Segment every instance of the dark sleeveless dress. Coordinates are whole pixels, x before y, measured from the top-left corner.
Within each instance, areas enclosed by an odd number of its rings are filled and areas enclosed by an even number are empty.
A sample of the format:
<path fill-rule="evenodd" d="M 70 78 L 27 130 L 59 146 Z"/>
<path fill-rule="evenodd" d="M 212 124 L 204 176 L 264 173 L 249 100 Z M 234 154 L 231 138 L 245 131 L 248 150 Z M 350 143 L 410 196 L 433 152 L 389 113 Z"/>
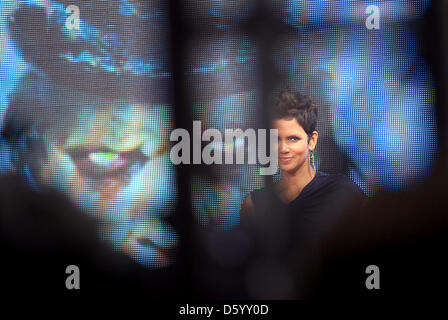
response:
<path fill-rule="evenodd" d="M 325 262 L 324 258 L 327 245 L 327 235 L 335 224 L 336 220 L 343 217 L 342 213 L 349 204 L 357 199 L 367 203 L 367 198 L 358 186 L 348 178 L 342 175 L 332 175 L 317 171 L 315 176 L 303 189 L 297 198 L 287 204 L 283 203 L 274 192 L 270 192 L 266 187 L 252 191 L 251 196 L 254 207 L 254 214 L 246 214 L 241 219 L 241 225 L 251 236 L 254 244 L 256 261 L 273 261 L 284 268 L 291 277 L 292 285 L 298 289 L 298 296 L 312 294 L 308 289 L 312 289 L 316 278 Z"/>
<path fill-rule="evenodd" d="M 345 176 L 340 174 L 328 174 L 320 171 L 316 171 L 316 175 L 303 189 L 297 198 L 287 204 L 283 203 L 275 194 L 270 194 L 266 187 L 252 191 L 251 196 L 255 211 L 254 218 L 265 210 L 286 211 L 294 225 L 303 231 L 316 230 L 329 224 L 353 201 L 358 200 L 366 202 L 367 197 L 359 187 L 351 180 Z"/>

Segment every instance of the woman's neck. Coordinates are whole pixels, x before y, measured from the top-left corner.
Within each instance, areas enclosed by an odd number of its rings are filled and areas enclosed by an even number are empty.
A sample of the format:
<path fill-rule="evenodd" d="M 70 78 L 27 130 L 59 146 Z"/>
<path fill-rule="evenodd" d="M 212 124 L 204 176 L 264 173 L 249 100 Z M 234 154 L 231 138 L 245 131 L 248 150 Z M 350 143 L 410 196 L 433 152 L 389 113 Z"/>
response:
<path fill-rule="evenodd" d="M 282 172 L 282 177 L 278 184 L 279 192 L 285 192 L 294 194 L 295 193 L 300 193 L 305 186 L 313 179 L 316 173 L 315 169 L 308 165 L 306 165 L 293 172 Z"/>

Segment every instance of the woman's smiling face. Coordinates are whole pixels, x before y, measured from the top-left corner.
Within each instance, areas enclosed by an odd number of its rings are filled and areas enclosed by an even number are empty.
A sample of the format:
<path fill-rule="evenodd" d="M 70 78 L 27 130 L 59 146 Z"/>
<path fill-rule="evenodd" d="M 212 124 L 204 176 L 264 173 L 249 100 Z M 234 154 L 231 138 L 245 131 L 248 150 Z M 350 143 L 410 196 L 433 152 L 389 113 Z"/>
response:
<path fill-rule="evenodd" d="M 277 119 L 273 121 L 273 128 L 278 130 L 278 163 L 281 170 L 285 172 L 295 172 L 303 166 L 305 165 L 309 165 L 309 159 L 310 151 L 314 150 L 315 145 L 317 141 L 317 131 L 314 132 L 310 139 L 302 126 L 298 123 L 296 119 L 292 118 L 293 119 Z"/>

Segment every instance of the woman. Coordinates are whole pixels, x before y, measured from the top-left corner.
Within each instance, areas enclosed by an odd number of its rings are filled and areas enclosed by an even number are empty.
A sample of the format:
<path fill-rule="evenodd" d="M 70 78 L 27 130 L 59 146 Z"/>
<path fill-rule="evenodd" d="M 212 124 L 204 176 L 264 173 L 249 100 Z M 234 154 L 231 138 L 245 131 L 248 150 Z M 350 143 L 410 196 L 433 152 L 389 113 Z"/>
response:
<path fill-rule="evenodd" d="M 313 163 L 313 154 L 318 141 L 317 122 L 317 108 L 310 97 L 296 93 L 285 91 L 280 93 L 272 106 L 272 127 L 278 130 L 278 163 L 281 170 L 281 179 L 270 188 L 263 188 L 252 191 L 244 200 L 240 214 L 243 228 L 252 239 L 254 244 L 253 253 L 255 262 L 251 267 L 250 272 L 257 271 L 254 289 L 267 294 L 263 298 L 278 298 L 293 299 L 310 297 L 321 270 L 322 256 L 325 245 L 324 239 L 329 229 L 349 203 L 357 197 L 367 199 L 356 184 L 343 175 L 331 175 L 315 170 Z"/>
<path fill-rule="evenodd" d="M 317 108 L 310 97 L 289 91 L 284 91 L 279 94 L 273 105 L 272 114 L 272 127 L 278 130 L 278 162 L 282 175 L 280 180 L 274 184 L 275 197 L 278 201 L 277 205 L 285 207 L 294 214 L 306 218 L 307 222 L 318 222 L 323 214 L 340 210 L 355 196 L 366 197 L 356 184 L 343 175 L 332 175 L 317 171 L 313 166 L 314 152 L 318 140 L 317 123 Z M 271 207 L 264 202 L 271 198 L 267 194 L 267 188 L 253 190 L 244 200 L 241 211 L 241 216 L 251 215 L 256 211 Z"/>

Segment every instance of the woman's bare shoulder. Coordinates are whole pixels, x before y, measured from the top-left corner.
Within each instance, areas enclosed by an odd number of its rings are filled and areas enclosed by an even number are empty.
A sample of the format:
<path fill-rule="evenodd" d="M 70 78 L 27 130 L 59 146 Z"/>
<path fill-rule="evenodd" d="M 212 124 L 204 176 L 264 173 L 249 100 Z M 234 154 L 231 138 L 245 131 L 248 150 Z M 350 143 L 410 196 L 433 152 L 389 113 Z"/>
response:
<path fill-rule="evenodd" d="M 252 214 L 254 210 L 254 205 L 252 200 L 251 193 L 249 193 L 245 198 L 243 202 L 241 207 L 240 216 L 242 217 L 248 214 Z"/>

